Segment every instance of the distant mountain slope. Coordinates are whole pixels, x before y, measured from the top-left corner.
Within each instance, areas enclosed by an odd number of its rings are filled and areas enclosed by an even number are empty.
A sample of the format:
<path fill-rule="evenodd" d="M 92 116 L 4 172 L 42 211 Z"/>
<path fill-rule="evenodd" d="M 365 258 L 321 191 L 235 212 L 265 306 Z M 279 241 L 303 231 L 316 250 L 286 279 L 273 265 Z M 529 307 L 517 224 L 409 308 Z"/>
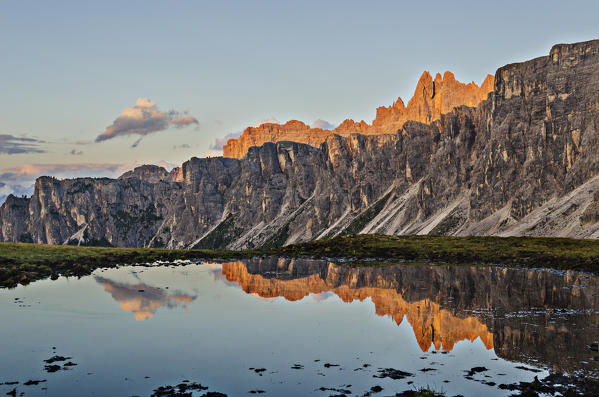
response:
<path fill-rule="evenodd" d="M 38 178 L 32 198 L 9 197 L 0 209 L 0 239 L 7 241 L 20 240 L 59 244 L 65 243 L 110 244 L 117 246 L 144 246 L 238 248 L 281 245 L 347 233 L 494 235 L 540 235 L 582 237 L 599 237 L 599 40 L 575 44 L 554 46 L 548 56 L 502 67 L 496 72 L 494 91 L 475 108 L 461 106 L 427 124 L 409 121 L 395 134 L 330 136 L 318 147 L 292 142 L 269 143 L 249 149 L 246 158 L 193 158 L 171 173 L 143 168 L 118 179 L 84 178 L 60 181 L 49 177 Z"/>
<path fill-rule="evenodd" d="M 363 121 L 359 122 L 347 119 L 333 130 L 324 130 L 320 128 L 312 128 L 300 121 L 293 120 L 283 124 L 267 123 L 254 127 L 248 127 L 239 138 L 229 140 L 223 148 L 223 156 L 233 158 L 243 158 L 251 146 L 260 146 L 267 142 L 290 141 L 309 144 L 317 147 L 333 134 L 345 136 L 355 133 L 367 134 L 371 135 L 395 133 L 402 128 L 406 121 L 416 121 L 426 123 L 439 119 L 440 115 L 449 112 L 454 108 L 462 105 L 475 106 L 485 99 L 493 89 L 494 78 L 491 74 L 487 76 L 479 88 L 475 83 L 464 84 L 456 80 L 452 72 L 446 71 L 443 76 L 437 74 L 434 80 L 427 70 L 420 78 L 412 97 L 406 107 L 400 97 L 392 106 L 376 108 L 376 117 L 370 125 Z"/>

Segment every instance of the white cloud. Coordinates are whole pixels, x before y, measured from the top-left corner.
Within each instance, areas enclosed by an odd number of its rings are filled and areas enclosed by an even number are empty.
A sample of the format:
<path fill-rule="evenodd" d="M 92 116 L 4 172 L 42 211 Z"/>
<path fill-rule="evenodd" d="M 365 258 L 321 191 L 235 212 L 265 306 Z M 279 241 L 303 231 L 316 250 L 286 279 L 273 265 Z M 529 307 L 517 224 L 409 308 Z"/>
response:
<path fill-rule="evenodd" d="M 222 138 L 217 138 L 214 143 L 210 145 L 210 149 L 213 150 L 222 150 L 224 145 L 231 139 L 236 139 L 243 133 L 240 131 L 237 132 L 231 133 Z"/>
<path fill-rule="evenodd" d="M 269 123 L 280 124 L 279 120 L 273 117 L 271 117 L 271 118 L 259 120 L 259 121 L 252 125 L 252 127 L 259 127 L 260 125 Z"/>
<path fill-rule="evenodd" d="M 134 107 L 129 107 L 123 110 L 120 116 L 101 134 L 94 141 L 99 142 L 114 138 L 118 136 L 138 135 L 145 136 L 151 133 L 165 130 L 171 126 L 181 128 L 193 124 L 198 124 L 198 120 L 193 117 L 188 115 L 186 111 L 182 113 L 173 110 L 166 112 L 160 111 L 154 102 L 146 98 L 139 98 Z M 133 146 L 137 146 L 139 139 Z"/>

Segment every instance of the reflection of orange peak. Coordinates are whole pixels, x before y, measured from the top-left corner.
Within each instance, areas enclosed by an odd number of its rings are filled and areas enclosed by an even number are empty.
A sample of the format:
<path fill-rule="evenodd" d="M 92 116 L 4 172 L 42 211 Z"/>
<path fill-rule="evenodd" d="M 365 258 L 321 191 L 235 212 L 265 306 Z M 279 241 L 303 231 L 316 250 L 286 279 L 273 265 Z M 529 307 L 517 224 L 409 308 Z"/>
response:
<path fill-rule="evenodd" d="M 347 285 L 334 286 L 333 280 L 324 280 L 317 274 L 289 280 L 284 280 L 273 278 L 266 278 L 261 275 L 249 273 L 245 265 L 241 262 L 230 262 L 222 264 L 222 271 L 228 281 L 237 282 L 246 293 L 255 294 L 263 298 L 283 297 L 288 300 L 295 301 L 302 299 L 312 293 L 332 292 L 345 302 L 356 300 L 362 301 L 369 297 L 374 302 L 376 314 L 382 316 L 390 316 L 398 326 L 405 316 L 413 328 L 417 341 L 422 351 L 427 351 L 432 344 L 437 349 L 451 351 L 456 343 L 463 340 L 475 341 L 479 337 L 487 349 L 493 348 L 493 334 L 487 330 L 487 326 L 474 317 L 460 318 L 441 308 L 438 304 L 427 299 L 411 303 L 404 300 L 401 294 L 394 289 L 375 287 L 353 288 Z M 328 272 L 329 275 L 336 272 Z"/>
<path fill-rule="evenodd" d="M 348 118 L 333 130 L 324 130 L 320 128 L 312 128 L 300 121 L 292 120 L 284 124 L 266 123 L 256 127 L 248 127 L 239 138 L 229 140 L 223 148 L 223 157 L 243 158 L 251 146 L 260 146 L 267 142 L 292 141 L 318 146 L 333 134 L 348 135 L 352 133 L 371 134 L 381 134 L 396 133 L 406 121 L 414 121 L 426 123 L 439 119 L 440 115 L 450 112 L 453 108 L 464 105 L 469 106 L 476 106 L 487 97 L 494 87 L 494 76 L 488 74 L 480 87 L 473 82 L 466 84 L 457 81 L 452 73 L 447 71 L 441 76 L 438 72 L 433 80 L 429 72 L 425 71 L 420 77 L 413 95 L 406 106 L 400 97 L 389 107 L 382 106 L 376 109 L 376 116 L 371 125 L 364 121 L 356 122 Z"/>

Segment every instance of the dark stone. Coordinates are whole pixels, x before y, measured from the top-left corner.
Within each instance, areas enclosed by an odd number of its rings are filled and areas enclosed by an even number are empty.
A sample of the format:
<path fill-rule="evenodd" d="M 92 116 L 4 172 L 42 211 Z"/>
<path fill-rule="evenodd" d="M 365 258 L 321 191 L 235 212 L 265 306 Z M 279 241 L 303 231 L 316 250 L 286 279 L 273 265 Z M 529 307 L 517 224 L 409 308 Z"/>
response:
<path fill-rule="evenodd" d="M 413 374 L 408 372 L 403 371 L 392 368 L 386 368 L 384 369 L 379 369 L 378 372 L 378 376 L 377 374 L 373 375 L 373 377 L 378 378 L 390 378 L 396 380 L 404 379 L 404 378 L 413 376 Z"/>
<path fill-rule="evenodd" d="M 49 364 L 51 364 L 55 362 L 64 361 L 71 359 L 71 357 L 67 357 L 56 355 L 55 355 L 50 358 L 43 361 Z"/>
<path fill-rule="evenodd" d="M 34 385 L 38 385 L 40 383 L 46 382 L 46 380 L 30 380 L 22 384 L 26 386 Z"/>

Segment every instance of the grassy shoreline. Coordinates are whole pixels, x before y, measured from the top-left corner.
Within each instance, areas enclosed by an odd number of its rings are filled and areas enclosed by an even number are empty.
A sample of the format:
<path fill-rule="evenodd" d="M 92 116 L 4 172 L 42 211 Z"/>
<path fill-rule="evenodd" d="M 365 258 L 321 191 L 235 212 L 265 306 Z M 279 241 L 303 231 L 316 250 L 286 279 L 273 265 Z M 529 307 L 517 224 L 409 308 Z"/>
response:
<path fill-rule="evenodd" d="M 264 255 L 274 255 L 291 257 L 333 258 L 344 259 L 349 263 L 372 264 L 397 260 L 438 262 L 458 264 L 493 264 L 528 267 L 544 267 L 562 270 L 578 270 L 599 273 L 599 240 L 583 240 L 558 238 L 508 237 L 390 236 L 382 235 L 351 235 L 276 248 L 237 251 L 217 250 L 180 250 L 132 248 L 81 247 L 63 245 L 59 246 L 21 243 L 0 243 L 0 287 L 12 287 L 39 279 L 61 275 L 82 276 L 102 267 L 113 267 L 120 264 L 183 260 L 214 260 L 241 259 Z"/>

